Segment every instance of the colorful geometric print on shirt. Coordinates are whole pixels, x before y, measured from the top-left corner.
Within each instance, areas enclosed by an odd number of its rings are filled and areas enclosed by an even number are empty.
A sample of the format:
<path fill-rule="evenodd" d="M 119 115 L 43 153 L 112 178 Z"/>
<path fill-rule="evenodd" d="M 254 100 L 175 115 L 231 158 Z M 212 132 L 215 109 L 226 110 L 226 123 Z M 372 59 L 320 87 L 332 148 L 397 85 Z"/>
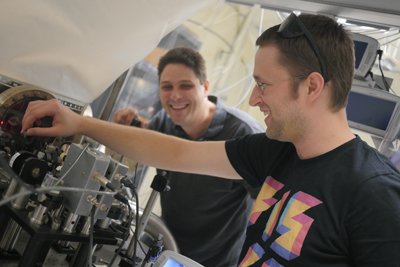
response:
<path fill-rule="evenodd" d="M 303 243 L 314 220 L 303 213 L 307 210 L 322 203 L 321 201 L 314 197 L 301 191 L 294 193 L 288 201 L 290 191 L 284 192 L 283 196 L 280 200 L 275 197 L 277 193 L 285 186 L 270 176 L 266 180 L 255 203 L 250 216 L 249 225 L 255 224 L 263 212 L 270 211 L 270 215 L 261 238 L 265 242 L 271 237 L 274 230 L 281 235 L 272 242 L 270 248 L 281 257 L 289 261 L 300 256 Z M 239 266 L 242 267 L 250 266 L 265 255 L 265 251 L 262 246 L 256 242 L 248 250 L 245 256 Z M 262 267 L 277 266 L 282 266 L 272 258 L 263 263 Z"/>

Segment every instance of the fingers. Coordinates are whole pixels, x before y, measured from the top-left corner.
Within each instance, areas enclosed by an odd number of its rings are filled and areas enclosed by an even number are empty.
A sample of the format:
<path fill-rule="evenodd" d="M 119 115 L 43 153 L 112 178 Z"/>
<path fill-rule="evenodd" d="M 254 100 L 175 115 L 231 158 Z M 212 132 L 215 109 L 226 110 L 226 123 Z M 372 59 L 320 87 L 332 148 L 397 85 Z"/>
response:
<path fill-rule="evenodd" d="M 58 136 L 60 131 L 59 131 L 58 127 L 34 127 L 26 130 L 24 133 L 25 134 L 29 136 L 47 136 L 51 137 Z"/>
<path fill-rule="evenodd" d="M 121 109 L 117 111 L 113 114 L 113 121 L 120 124 L 129 125 L 131 124 L 132 120 L 138 117 L 138 113 L 136 109 L 129 107 L 127 108 Z"/>
<path fill-rule="evenodd" d="M 29 135 L 40 135 L 51 136 L 56 129 L 50 129 L 54 127 L 44 128 L 32 128 L 35 122 L 36 121 L 48 116 L 54 118 L 55 114 L 60 110 L 60 103 L 55 99 L 46 101 L 40 100 L 29 102 L 24 116 L 22 120 L 21 127 L 21 133 Z"/>
<path fill-rule="evenodd" d="M 44 101 L 39 100 L 37 101 L 33 101 L 29 102 L 27 108 L 26 108 L 24 116 L 22 120 L 21 127 L 21 133 L 25 133 L 28 129 L 32 127 L 35 121 L 40 118 L 45 116 L 47 115 L 42 115 L 40 114 L 46 111 L 39 112 L 38 110 L 42 104 L 43 106 Z"/>

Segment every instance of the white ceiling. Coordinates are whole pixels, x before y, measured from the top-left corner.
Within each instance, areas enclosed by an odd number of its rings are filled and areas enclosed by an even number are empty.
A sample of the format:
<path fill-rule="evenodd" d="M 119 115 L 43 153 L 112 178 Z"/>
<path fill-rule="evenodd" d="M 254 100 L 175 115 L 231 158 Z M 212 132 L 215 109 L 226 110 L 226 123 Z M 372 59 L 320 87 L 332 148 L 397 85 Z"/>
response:
<path fill-rule="evenodd" d="M 396 0 L 382 0 L 378 1 L 374 0 L 338 0 L 334 1 L 324 0 L 274 0 L 227 0 L 230 2 L 251 5 L 257 4 L 265 8 L 283 11 L 288 11 L 296 10 L 311 13 L 316 13 L 342 17 L 344 18 L 362 22 L 384 25 L 390 27 L 400 27 L 400 1 Z"/>

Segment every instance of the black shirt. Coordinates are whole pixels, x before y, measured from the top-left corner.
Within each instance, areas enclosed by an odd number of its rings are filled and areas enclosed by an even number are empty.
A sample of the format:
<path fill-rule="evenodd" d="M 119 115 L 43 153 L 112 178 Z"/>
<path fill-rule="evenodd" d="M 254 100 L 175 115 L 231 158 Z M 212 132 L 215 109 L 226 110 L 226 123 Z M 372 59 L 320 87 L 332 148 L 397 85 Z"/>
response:
<path fill-rule="evenodd" d="M 388 159 L 357 137 L 331 151 L 317 157 L 305 160 L 299 159 L 292 144 L 269 140 L 264 133 L 226 142 L 226 150 L 231 164 L 244 179 L 254 185 L 263 184 L 252 210 L 246 238 L 241 255 L 240 266 L 333 266 L 337 267 L 354 266 L 400 266 L 400 174 Z"/>

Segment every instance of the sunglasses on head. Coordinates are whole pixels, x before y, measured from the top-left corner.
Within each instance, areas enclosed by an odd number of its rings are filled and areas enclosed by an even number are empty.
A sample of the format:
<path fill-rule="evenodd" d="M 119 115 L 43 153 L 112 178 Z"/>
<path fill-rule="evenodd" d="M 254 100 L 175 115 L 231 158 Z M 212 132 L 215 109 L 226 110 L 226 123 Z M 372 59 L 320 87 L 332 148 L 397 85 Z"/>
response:
<path fill-rule="evenodd" d="M 292 12 L 281 24 L 277 32 L 283 38 L 296 38 L 304 35 L 307 41 L 312 49 L 318 60 L 320 66 L 321 74 L 323 77 L 325 82 L 328 82 L 330 79 L 328 74 L 324 63 L 315 42 L 313 37 L 298 17 Z"/>

